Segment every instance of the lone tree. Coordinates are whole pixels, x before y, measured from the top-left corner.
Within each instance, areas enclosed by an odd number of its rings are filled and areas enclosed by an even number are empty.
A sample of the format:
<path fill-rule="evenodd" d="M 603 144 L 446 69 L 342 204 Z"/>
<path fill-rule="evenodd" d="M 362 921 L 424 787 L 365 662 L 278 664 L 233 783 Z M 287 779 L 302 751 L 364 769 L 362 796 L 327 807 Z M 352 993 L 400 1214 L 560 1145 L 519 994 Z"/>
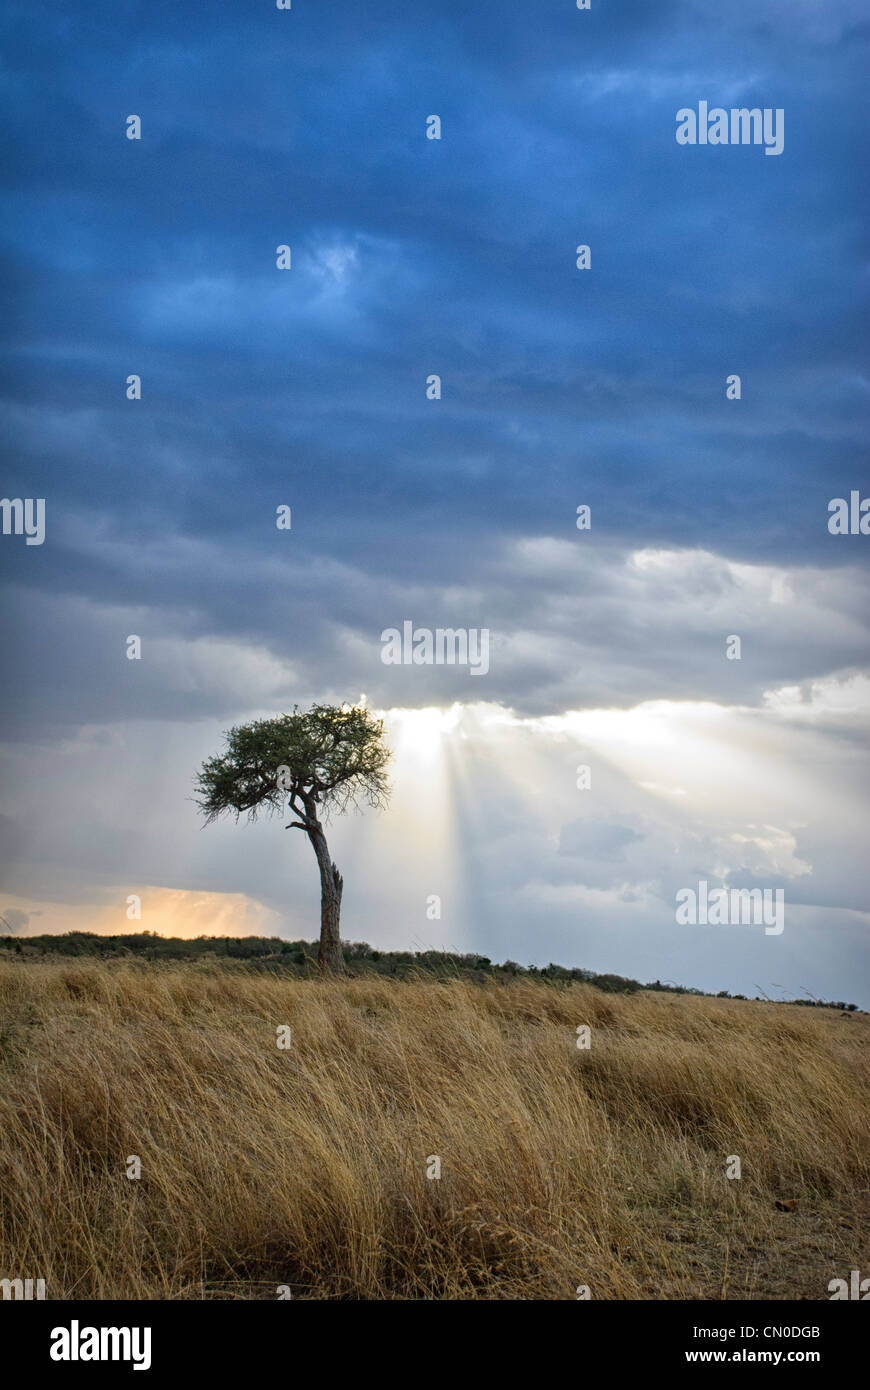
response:
<path fill-rule="evenodd" d="M 323 827 L 333 809 L 343 812 L 363 802 L 378 808 L 386 803 L 389 793 L 386 769 L 391 754 L 384 740 L 383 724 L 361 707 L 318 705 L 301 714 L 296 706 L 293 713 L 232 728 L 226 735 L 226 752 L 206 760 L 197 776 L 197 803 L 207 825 L 225 813 L 254 819 L 263 808 L 272 814 L 282 810 L 286 802 L 295 817 L 286 828 L 299 828 L 307 834 L 317 858 L 321 883 L 321 929 L 318 959 L 320 971 L 340 973 L 345 969 L 340 938 L 340 915 L 343 879 L 330 855 Z"/>

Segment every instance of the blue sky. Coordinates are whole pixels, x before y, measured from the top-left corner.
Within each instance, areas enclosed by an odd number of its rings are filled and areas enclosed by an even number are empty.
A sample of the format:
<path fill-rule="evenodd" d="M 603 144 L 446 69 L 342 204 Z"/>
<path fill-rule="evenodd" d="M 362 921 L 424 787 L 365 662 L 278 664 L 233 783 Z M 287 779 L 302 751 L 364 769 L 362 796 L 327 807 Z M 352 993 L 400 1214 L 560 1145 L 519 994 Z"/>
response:
<path fill-rule="evenodd" d="M 193 770 L 231 722 L 319 699 L 366 698 L 395 716 L 397 813 L 336 827 L 336 858 L 347 867 L 346 932 L 386 945 L 426 942 L 753 992 L 753 982 L 851 997 L 866 986 L 866 807 L 867 537 L 827 534 L 828 499 L 869 488 L 864 97 L 870 24 L 858 0 L 595 4 L 319 4 L 234 3 L 208 5 L 70 3 L 58 11 L 9 6 L 5 26 L 4 388 L 5 496 L 46 497 L 47 536 L 40 548 L 3 536 L 5 904 L 27 931 L 113 921 L 126 894 L 145 884 L 154 925 L 313 934 L 314 866 L 279 830 L 200 832 L 187 797 Z M 795 909 L 781 940 L 687 934 L 673 923 L 673 890 L 696 876 L 783 886 Z M 491 629 L 492 669 L 479 681 L 460 668 L 385 667 L 379 633 L 405 621 Z M 675 112 L 699 103 L 784 109 L 785 148 L 678 146 Z M 452 912 L 432 923 L 417 908 L 443 879 Z M 571 769 L 591 757 L 605 773 L 580 794 Z M 430 708 L 421 763 L 408 711 Z M 689 787 L 680 731 L 706 776 Z M 126 634 L 143 635 L 143 661 L 125 661 Z M 729 633 L 743 636 L 742 661 L 723 660 Z M 293 507 L 292 532 L 273 526 L 280 503 Z M 125 399 L 127 374 L 142 376 L 142 401 Z M 292 246 L 292 271 L 275 269 L 276 246 Z M 592 531 L 575 530 L 579 503 L 592 506 Z M 575 269 L 577 244 L 592 246 L 592 270 Z M 142 117 L 142 141 L 124 138 L 128 114 Z M 726 401 L 725 376 L 737 372 L 743 399 Z M 428 374 L 442 376 L 442 400 L 425 399 Z M 442 117 L 442 140 L 424 136 L 431 113 Z M 410 803 L 423 817 L 409 844 Z"/>

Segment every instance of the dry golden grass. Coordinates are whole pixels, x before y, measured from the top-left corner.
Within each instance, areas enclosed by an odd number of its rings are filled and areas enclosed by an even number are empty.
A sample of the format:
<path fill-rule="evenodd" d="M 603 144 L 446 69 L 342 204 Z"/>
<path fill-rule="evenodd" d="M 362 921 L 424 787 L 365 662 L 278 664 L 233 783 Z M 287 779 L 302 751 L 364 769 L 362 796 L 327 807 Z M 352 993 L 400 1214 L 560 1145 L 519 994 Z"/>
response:
<path fill-rule="evenodd" d="M 56 961 L 0 962 L 0 1277 L 46 1277 L 49 1298 L 276 1297 L 277 1284 L 310 1298 L 572 1298 L 583 1283 L 595 1299 L 828 1298 L 828 1280 L 870 1265 L 864 1237 L 868 1189 L 868 1018 L 825 1010 L 670 995 L 611 996 L 578 984 L 562 990 L 531 982 L 485 987 L 466 982 L 298 981 L 226 967 Z M 143 1160 L 141 1180 L 127 1179 L 124 1160 L 135 1153 Z M 574 1028 L 592 1024 L 592 1048 L 578 1051 Z M 741 1156 L 743 1179 L 725 1179 L 727 1156 Z M 292 1026 L 292 1048 L 277 1049 L 276 1027 Z M 429 1155 L 441 1156 L 441 1181 L 425 1176 Z M 798 1210 L 783 1214 L 774 1202 L 794 1198 Z"/>

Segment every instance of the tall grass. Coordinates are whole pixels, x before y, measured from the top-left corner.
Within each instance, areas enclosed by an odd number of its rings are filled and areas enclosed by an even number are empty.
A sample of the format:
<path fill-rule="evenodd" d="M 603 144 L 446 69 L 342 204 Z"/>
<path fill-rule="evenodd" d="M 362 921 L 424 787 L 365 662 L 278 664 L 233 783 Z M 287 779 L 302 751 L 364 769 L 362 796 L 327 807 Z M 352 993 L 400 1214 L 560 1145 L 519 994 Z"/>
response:
<path fill-rule="evenodd" d="M 307 1298 L 574 1298 L 581 1284 L 597 1299 L 828 1298 L 828 1281 L 870 1265 L 862 1231 L 868 1208 L 870 1019 L 823 1010 L 663 994 L 605 995 L 584 984 L 558 989 L 534 982 L 482 987 L 465 981 L 293 981 L 232 966 L 0 961 L 0 1277 L 46 1278 L 48 1298 L 274 1297 L 280 1284 Z M 577 1048 L 576 1025 L 591 1024 L 591 1048 Z M 740 1180 L 725 1177 L 729 1155 L 742 1161 Z M 290 1049 L 277 1048 L 278 1025 L 292 1028 Z M 126 1177 L 127 1159 L 141 1157 L 141 1179 Z M 776 1200 L 796 1199 L 795 1212 L 778 1211 Z M 438 1156 L 441 1179 L 426 1176 Z"/>

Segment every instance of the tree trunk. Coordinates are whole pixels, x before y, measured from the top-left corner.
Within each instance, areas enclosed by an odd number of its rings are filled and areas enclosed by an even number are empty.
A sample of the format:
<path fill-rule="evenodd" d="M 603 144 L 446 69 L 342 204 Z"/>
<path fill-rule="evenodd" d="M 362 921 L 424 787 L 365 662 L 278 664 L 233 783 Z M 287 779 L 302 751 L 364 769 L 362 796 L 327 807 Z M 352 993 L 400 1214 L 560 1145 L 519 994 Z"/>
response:
<path fill-rule="evenodd" d="M 340 937 L 340 914 L 343 885 L 343 879 L 337 867 L 331 860 L 323 831 L 318 823 L 316 828 L 309 831 L 309 837 L 317 857 L 321 880 L 321 930 L 318 957 L 318 968 L 323 973 L 344 974 L 345 968 Z"/>

